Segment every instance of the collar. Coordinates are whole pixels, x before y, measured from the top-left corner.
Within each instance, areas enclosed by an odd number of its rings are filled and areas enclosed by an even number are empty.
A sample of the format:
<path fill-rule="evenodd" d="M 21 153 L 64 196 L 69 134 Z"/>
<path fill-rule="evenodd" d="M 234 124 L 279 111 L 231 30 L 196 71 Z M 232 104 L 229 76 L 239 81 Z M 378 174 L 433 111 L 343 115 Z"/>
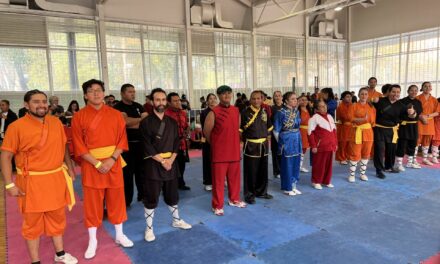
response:
<path fill-rule="evenodd" d="M 257 112 L 261 110 L 261 106 L 259 109 L 254 107 L 255 106 L 250 105 L 250 107 L 252 111 Z"/>

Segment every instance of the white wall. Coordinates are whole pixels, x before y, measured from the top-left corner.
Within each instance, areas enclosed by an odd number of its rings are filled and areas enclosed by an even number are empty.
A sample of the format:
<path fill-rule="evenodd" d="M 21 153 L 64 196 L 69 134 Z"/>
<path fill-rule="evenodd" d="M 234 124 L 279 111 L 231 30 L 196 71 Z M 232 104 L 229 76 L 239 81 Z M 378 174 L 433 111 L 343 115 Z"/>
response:
<path fill-rule="evenodd" d="M 375 6 L 367 8 L 360 6 L 351 7 L 351 14 L 350 41 L 358 41 L 407 32 L 440 26 L 440 18 L 439 14 L 440 8 L 440 0 L 377 0 Z"/>

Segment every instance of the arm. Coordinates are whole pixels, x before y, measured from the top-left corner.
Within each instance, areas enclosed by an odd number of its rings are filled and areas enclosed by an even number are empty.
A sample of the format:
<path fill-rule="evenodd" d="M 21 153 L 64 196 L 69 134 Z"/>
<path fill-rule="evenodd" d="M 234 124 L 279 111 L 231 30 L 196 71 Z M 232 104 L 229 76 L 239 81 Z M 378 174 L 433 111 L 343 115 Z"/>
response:
<path fill-rule="evenodd" d="M 13 184 L 12 177 L 12 159 L 14 155 L 14 153 L 7 151 L 3 150 L 0 154 L 1 164 L 1 168 L 3 176 L 4 181 L 6 186 Z M 13 185 L 14 186 L 7 189 L 7 193 L 11 196 L 23 196 L 25 195 L 17 186 Z"/>
<path fill-rule="evenodd" d="M 210 139 L 211 133 L 215 123 L 215 116 L 213 111 L 211 111 L 207 116 L 205 122 L 203 132 L 205 136 L 208 143 L 211 143 Z"/>
<path fill-rule="evenodd" d="M 279 133 L 281 132 L 282 126 L 282 120 L 283 116 L 281 112 L 282 111 L 277 111 L 274 118 L 273 128 L 273 132 L 275 140 L 278 142 L 279 140 Z"/>
<path fill-rule="evenodd" d="M 68 168 L 68 170 L 69 176 L 73 179 L 71 180 L 75 180 L 75 176 L 74 169 L 72 161 L 70 157 L 69 148 L 68 144 L 66 144 L 65 149 L 64 158 L 64 162 Z"/>

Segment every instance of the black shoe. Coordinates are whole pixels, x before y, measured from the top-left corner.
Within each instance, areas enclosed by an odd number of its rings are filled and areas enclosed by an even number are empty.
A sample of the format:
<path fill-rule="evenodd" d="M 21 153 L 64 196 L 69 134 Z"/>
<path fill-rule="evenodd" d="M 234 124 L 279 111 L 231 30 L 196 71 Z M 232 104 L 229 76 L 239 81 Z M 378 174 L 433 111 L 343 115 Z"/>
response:
<path fill-rule="evenodd" d="M 188 191 L 186 190 L 190 190 L 192 189 L 188 186 L 184 185 L 185 186 L 179 186 L 178 189 L 181 190 Z"/>
<path fill-rule="evenodd" d="M 245 202 L 248 204 L 255 204 L 256 203 L 255 199 L 245 199 Z"/>
<path fill-rule="evenodd" d="M 138 203 L 139 202 L 143 200 L 142 197 L 138 196 L 137 199 Z"/>
<path fill-rule="evenodd" d="M 377 171 L 376 173 L 376 177 L 380 178 L 381 179 L 385 179 L 386 178 L 385 174 L 381 171 Z"/>
<path fill-rule="evenodd" d="M 273 196 L 269 194 L 265 193 L 267 194 L 262 195 L 258 195 L 257 198 L 268 199 L 273 199 Z"/>

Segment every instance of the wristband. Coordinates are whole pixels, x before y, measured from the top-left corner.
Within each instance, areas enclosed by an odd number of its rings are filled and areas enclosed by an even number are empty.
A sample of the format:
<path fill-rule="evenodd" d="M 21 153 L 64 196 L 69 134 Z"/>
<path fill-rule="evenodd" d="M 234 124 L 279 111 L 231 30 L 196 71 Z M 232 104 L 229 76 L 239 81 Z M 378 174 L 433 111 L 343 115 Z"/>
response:
<path fill-rule="evenodd" d="M 110 157 L 115 161 L 117 161 L 117 158 L 113 156 Z"/>
<path fill-rule="evenodd" d="M 12 188 L 16 186 L 15 185 L 12 181 L 12 183 L 6 185 L 5 188 L 7 190 Z"/>
<path fill-rule="evenodd" d="M 96 165 L 94 166 L 97 170 L 102 164 L 102 162 L 100 161 L 99 160 L 97 164 L 96 162 Z"/>

